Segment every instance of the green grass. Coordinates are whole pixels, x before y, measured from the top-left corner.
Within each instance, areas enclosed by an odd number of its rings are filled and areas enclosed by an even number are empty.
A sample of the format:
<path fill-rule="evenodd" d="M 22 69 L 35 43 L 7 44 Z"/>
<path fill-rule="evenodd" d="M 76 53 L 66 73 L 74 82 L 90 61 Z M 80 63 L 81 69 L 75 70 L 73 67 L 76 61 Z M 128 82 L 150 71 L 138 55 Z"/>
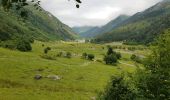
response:
<path fill-rule="evenodd" d="M 107 50 L 105 45 L 87 44 L 70 43 L 52 42 L 45 43 L 36 41 L 33 45 L 33 51 L 24 53 L 25 52 L 14 51 L 2 48 L 0 48 L 0 100 L 88 100 L 92 97 L 96 97 L 99 92 L 103 91 L 111 77 L 111 76 L 116 75 L 120 75 L 121 72 L 133 72 L 135 69 L 134 63 L 130 59 L 131 54 L 127 53 L 122 53 L 123 58 L 119 61 L 124 63 L 119 63 L 115 66 L 105 65 L 104 63 L 85 60 L 81 58 L 82 53 L 86 52 L 87 53 L 91 53 L 95 55 L 96 59 L 103 59 L 103 54 L 105 54 Z M 48 46 L 52 48 L 48 55 L 55 55 L 61 51 L 70 52 L 75 55 L 70 59 L 62 57 L 57 57 L 56 60 L 50 60 L 44 59 L 39 56 L 43 54 L 43 49 Z M 43 78 L 40 80 L 35 80 L 34 77 L 36 74 L 40 74 L 44 77 L 51 75 L 58 75 L 63 78 L 60 80 L 52 80 L 47 78 Z M 44 43 L 45 47 L 41 47 Z M 40 72 L 39 69 L 44 69 Z M 105 49 L 101 48 L 105 46 Z"/>

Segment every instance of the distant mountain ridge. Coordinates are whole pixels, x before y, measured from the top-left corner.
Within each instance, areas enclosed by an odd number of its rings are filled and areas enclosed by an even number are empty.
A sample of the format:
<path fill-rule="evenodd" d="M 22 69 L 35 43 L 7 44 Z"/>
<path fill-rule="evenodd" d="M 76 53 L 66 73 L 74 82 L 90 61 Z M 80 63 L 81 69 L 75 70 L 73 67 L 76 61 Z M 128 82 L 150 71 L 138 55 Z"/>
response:
<path fill-rule="evenodd" d="M 117 27 L 117 25 L 121 24 L 120 23 L 130 17 L 126 15 L 121 15 L 119 16 L 105 25 L 100 27 L 95 26 L 97 27 L 92 27 L 87 30 L 82 32 L 79 34 L 81 37 L 88 38 L 92 38 L 103 33 L 109 32 L 110 31 Z M 81 27 L 77 27 L 77 29 L 82 30 Z"/>
<path fill-rule="evenodd" d="M 97 42 L 107 42 L 118 41 L 122 41 L 135 42 L 145 44 L 152 42 L 154 39 L 156 37 L 161 33 L 168 28 L 170 28 L 170 0 L 165 0 L 161 2 L 160 2 L 153 6 L 149 8 L 142 12 L 137 13 L 120 23 L 116 28 L 111 31 L 97 36 L 95 40 Z"/>

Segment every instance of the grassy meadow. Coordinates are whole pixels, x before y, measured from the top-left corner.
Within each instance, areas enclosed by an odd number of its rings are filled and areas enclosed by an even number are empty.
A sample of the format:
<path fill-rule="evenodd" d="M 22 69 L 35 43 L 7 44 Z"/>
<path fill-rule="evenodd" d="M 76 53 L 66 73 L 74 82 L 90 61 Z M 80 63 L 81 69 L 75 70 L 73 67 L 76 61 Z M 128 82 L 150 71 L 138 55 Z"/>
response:
<path fill-rule="evenodd" d="M 110 80 L 111 76 L 120 75 L 121 71 L 122 72 L 132 73 L 136 67 L 136 63 L 130 60 L 130 58 L 133 53 L 145 56 L 146 55 L 145 50 L 137 50 L 131 51 L 123 49 L 117 49 L 115 50 L 122 53 L 122 57 L 118 64 L 114 66 L 108 65 L 102 62 L 104 54 L 107 52 L 107 44 L 95 44 L 85 43 L 63 42 L 41 42 L 37 41 L 32 45 L 33 49 L 31 52 L 23 52 L 1 48 L 0 49 L 0 100 L 91 100 L 95 98 L 98 94 L 98 93 L 103 91 Z M 41 58 L 42 54 L 43 55 L 45 47 L 52 47 L 48 54 L 56 58 L 52 60 Z M 95 60 L 91 61 L 81 58 L 82 53 L 95 54 Z M 55 56 L 61 52 L 71 52 L 72 56 L 71 58 L 59 57 Z M 45 77 L 49 75 L 57 75 L 62 78 L 58 80 L 53 80 Z M 39 80 L 34 80 L 34 76 L 38 74 L 42 74 L 43 78 Z M 126 46 L 120 43 L 119 43 L 115 45 Z"/>

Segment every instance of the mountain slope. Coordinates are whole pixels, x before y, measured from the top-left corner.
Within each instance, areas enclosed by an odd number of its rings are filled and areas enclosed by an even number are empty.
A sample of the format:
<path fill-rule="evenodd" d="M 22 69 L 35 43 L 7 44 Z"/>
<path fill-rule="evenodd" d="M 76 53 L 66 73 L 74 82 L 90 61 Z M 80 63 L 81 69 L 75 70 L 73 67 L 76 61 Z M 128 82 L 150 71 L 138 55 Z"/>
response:
<path fill-rule="evenodd" d="M 32 5 L 30 5 L 26 7 L 29 16 L 28 17 L 24 22 L 18 17 L 15 11 L 5 12 L 3 10 L 1 6 L 0 9 L 0 19 L 1 17 L 0 24 L 0 40 L 3 41 L 20 37 L 28 37 L 44 41 L 48 40 L 52 40 L 63 39 L 61 40 L 73 39 L 76 35 L 69 26 L 66 25 L 59 21 L 58 19 L 48 12 L 44 10 L 40 11 L 36 10 Z"/>
<path fill-rule="evenodd" d="M 110 31 L 117 27 L 117 25 L 121 24 L 120 23 L 130 17 L 126 15 L 121 15 L 119 16 L 115 19 L 111 21 L 105 25 L 101 27 L 96 27 L 90 28 L 90 29 L 83 32 L 81 32 L 80 36 L 83 37 L 88 38 L 92 38 L 103 33 L 109 32 Z M 81 28 L 80 29 L 81 31 Z"/>
<path fill-rule="evenodd" d="M 97 42 L 107 42 L 118 41 L 122 41 L 127 40 L 125 41 L 132 42 L 144 43 L 146 44 L 154 40 L 154 38 L 164 31 L 166 29 L 170 27 L 170 1 L 168 0 L 164 0 L 164 1 L 157 4 L 146 10 L 142 12 L 140 12 L 136 14 L 119 24 L 116 28 L 109 32 L 98 36 L 95 40 Z"/>
<path fill-rule="evenodd" d="M 74 32 L 76 32 L 78 34 L 84 33 L 85 32 L 95 27 L 89 26 L 83 26 L 81 27 L 74 27 L 72 28 Z"/>

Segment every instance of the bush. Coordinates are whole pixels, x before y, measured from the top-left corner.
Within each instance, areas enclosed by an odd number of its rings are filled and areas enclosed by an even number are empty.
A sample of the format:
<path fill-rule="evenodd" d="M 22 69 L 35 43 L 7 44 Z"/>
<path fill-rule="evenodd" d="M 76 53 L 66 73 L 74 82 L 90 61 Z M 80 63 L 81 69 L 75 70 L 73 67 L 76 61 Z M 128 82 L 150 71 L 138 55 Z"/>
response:
<path fill-rule="evenodd" d="M 87 53 L 83 53 L 82 56 L 82 58 L 87 59 L 88 54 Z"/>
<path fill-rule="evenodd" d="M 96 57 L 92 54 L 88 54 L 87 58 L 88 56 L 88 60 L 92 60 Z"/>
<path fill-rule="evenodd" d="M 44 54 L 46 55 L 41 55 L 41 58 L 51 60 L 56 60 L 55 56 L 48 55 Z"/>
<path fill-rule="evenodd" d="M 131 60 L 132 60 L 138 63 L 142 63 L 142 61 L 140 57 L 134 54 L 131 56 Z"/>
<path fill-rule="evenodd" d="M 135 60 L 136 56 L 137 55 L 133 54 L 132 53 L 131 60 Z"/>
<path fill-rule="evenodd" d="M 117 64 L 117 57 L 113 54 L 109 55 L 106 55 L 104 58 L 105 63 L 107 64 L 114 65 L 116 62 Z"/>
<path fill-rule="evenodd" d="M 32 38 L 30 38 L 29 41 L 30 43 L 34 43 L 34 39 Z"/>
<path fill-rule="evenodd" d="M 115 50 L 114 52 L 113 49 L 111 47 L 108 47 L 107 55 L 116 54 Z"/>
<path fill-rule="evenodd" d="M 59 57 L 63 56 L 63 52 L 59 52 L 57 55 L 57 57 Z"/>
<path fill-rule="evenodd" d="M 49 50 L 52 50 L 50 49 L 52 48 L 48 47 L 44 49 L 44 53 L 47 54 Z"/>
<path fill-rule="evenodd" d="M 119 59 L 123 56 L 120 55 L 122 54 L 118 52 L 117 54 L 116 52 L 116 56 L 118 60 Z"/>
<path fill-rule="evenodd" d="M 31 51 L 32 50 L 31 43 L 25 40 L 20 40 L 17 44 L 17 49 L 24 52 L 29 51 Z"/>
<path fill-rule="evenodd" d="M 16 49 L 17 41 L 11 40 L 7 40 L 9 41 L 1 41 L 0 43 L 0 47 L 11 49 Z"/>
<path fill-rule="evenodd" d="M 67 58 L 71 58 L 72 56 L 73 55 L 69 52 L 67 52 L 66 55 Z"/>
<path fill-rule="evenodd" d="M 109 83 L 104 92 L 105 93 L 101 93 L 99 96 L 99 100 L 134 100 L 135 94 L 130 88 L 129 90 L 129 86 L 125 83 L 124 78 L 125 77 L 113 77 L 112 81 Z"/>

